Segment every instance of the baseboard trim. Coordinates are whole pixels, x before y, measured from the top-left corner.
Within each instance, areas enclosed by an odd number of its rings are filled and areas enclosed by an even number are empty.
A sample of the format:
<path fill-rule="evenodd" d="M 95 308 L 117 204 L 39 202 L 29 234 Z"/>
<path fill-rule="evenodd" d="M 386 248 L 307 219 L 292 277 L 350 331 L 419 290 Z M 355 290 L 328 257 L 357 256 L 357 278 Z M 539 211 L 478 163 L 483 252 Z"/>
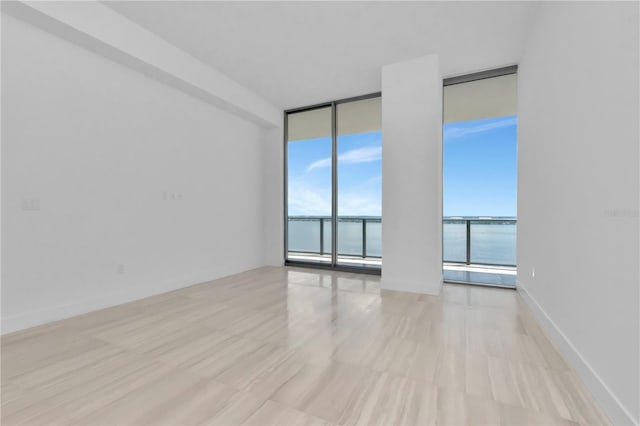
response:
<path fill-rule="evenodd" d="M 638 425 L 638 422 L 624 406 L 572 343 L 531 294 L 527 290 L 525 286 L 518 280 L 516 286 L 518 292 L 539 321 L 552 342 L 574 369 L 604 413 L 614 425 Z"/>

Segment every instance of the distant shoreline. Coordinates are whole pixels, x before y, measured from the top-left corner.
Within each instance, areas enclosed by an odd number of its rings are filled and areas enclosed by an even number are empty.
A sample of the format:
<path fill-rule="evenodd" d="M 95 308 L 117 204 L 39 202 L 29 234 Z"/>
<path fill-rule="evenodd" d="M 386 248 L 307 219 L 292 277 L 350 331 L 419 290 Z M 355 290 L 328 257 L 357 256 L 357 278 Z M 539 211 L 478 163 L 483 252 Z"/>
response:
<path fill-rule="evenodd" d="M 517 220 L 517 217 L 511 216 L 443 216 L 443 220 Z M 331 219 L 331 216 L 317 215 L 289 215 L 288 218 L 291 219 Z M 383 218 L 380 216 L 356 216 L 351 215 L 347 216 L 337 216 L 341 219 L 376 219 L 380 220 Z"/>

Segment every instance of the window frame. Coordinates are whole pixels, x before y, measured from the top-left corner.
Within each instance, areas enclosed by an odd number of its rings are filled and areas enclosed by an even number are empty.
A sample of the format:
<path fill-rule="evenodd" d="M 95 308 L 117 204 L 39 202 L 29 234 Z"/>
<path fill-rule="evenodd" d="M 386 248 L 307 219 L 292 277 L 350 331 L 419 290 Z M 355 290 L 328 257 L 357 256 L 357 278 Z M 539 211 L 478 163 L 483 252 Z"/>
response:
<path fill-rule="evenodd" d="M 290 109 L 284 111 L 284 124 L 283 139 L 284 159 L 283 182 L 284 194 L 283 201 L 284 215 L 283 219 L 284 227 L 284 249 L 283 256 L 285 266 L 294 266 L 334 270 L 377 275 L 381 275 L 381 267 L 346 265 L 337 263 L 337 234 L 338 230 L 337 221 L 337 212 L 338 208 L 337 189 L 338 182 L 337 175 L 337 149 L 338 145 L 337 124 L 337 106 L 341 104 L 382 97 L 381 91 L 368 94 L 331 101 Z M 288 115 L 319 109 L 331 107 L 331 156 L 332 160 L 331 181 L 331 224 L 331 263 L 325 263 L 308 261 L 292 260 L 288 259 Z"/>

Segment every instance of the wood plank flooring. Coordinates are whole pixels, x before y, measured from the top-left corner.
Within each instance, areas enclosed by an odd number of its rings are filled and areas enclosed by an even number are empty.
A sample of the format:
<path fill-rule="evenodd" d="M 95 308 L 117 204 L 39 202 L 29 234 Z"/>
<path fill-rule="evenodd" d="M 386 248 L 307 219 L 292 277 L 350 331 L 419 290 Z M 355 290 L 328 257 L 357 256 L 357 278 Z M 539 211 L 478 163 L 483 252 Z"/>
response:
<path fill-rule="evenodd" d="M 272 267 L 259 269 L 2 337 L 2 424 L 194 425 L 199 424 L 301 425 L 306 424 L 418 425 L 443 424 L 530 425 L 599 425 L 608 423 L 574 373 L 550 343 L 515 291 L 445 284 L 440 297 L 379 290 L 379 276 Z"/>

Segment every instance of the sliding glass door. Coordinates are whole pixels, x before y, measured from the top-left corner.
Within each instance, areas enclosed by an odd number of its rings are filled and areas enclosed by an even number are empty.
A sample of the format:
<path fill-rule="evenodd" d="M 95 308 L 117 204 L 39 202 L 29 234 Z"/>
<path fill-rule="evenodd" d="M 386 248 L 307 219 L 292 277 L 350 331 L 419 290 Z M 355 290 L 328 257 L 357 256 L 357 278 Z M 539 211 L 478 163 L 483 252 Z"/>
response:
<path fill-rule="evenodd" d="M 381 267 L 381 172 L 382 137 L 381 126 L 381 97 L 337 104 L 337 213 L 338 219 L 337 238 L 338 248 L 337 263 L 370 267 Z"/>
<path fill-rule="evenodd" d="M 286 205 L 286 263 L 330 265 L 339 268 L 363 268 L 369 270 L 380 270 L 382 258 L 381 229 L 382 225 L 381 210 L 381 103 L 379 94 L 367 96 L 286 112 L 286 177 L 285 181 Z"/>
<path fill-rule="evenodd" d="M 445 81 L 444 95 L 443 168 L 443 274 L 445 281 L 463 282 L 504 286 L 514 286 L 516 274 L 516 244 L 517 136 L 516 94 L 517 80 L 515 69 L 495 71 L 500 75 L 473 75 L 450 82 Z"/>
<path fill-rule="evenodd" d="M 332 151 L 332 108 L 331 106 L 287 114 L 287 174 L 288 178 L 287 193 L 288 226 L 287 235 L 287 259 L 309 262 L 332 263 Z"/>

